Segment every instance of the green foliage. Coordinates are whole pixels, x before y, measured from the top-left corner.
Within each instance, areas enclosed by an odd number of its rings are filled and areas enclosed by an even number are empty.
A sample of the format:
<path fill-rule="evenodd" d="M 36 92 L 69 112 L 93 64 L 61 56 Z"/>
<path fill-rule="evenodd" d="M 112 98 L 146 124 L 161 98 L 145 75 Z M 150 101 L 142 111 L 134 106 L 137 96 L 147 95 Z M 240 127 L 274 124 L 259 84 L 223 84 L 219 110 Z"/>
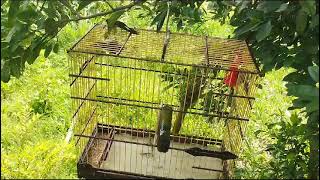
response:
<path fill-rule="evenodd" d="M 74 7 L 78 7 L 79 10 L 89 5 L 92 1 L 87 2 L 83 1 L 55 0 L 49 0 L 39 1 L 37 0 L 27 1 L 9 0 L 7 1 L 2 1 L 1 8 L 1 82 L 8 82 L 12 76 L 15 77 L 20 77 L 25 68 L 25 63 L 33 64 L 38 56 L 40 55 L 41 50 L 45 50 L 45 57 L 48 57 L 51 52 L 57 52 L 59 47 L 57 36 L 60 31 L 69 23 L 76 20 L 74 18 L 87 19 L 83 17 L 80 17 L 81 12 L 76 12 Z"/>
<path fill-rule="evenodd" d="M 77 159 L 73 143 L 67 144 L 64 139 L 68 129 L 70 127 L 71 107 L 67 61 L 67 55 L 65 51 L 59 51 L 58 54 L 50 54 L 47 59 L 44 56 L 44 50 L 42 50 L 38 59 L 32 66 L 27 65 L 24 75 L 19 78 L 12 78 L 10 82 L 1 84 L 1 132 L 1 147 L 2 151 L 1 166 L 1 178 L 7 179 L 8 178 L 38 178 L 42 179 L 49 178 L 67 179 L 76 178 L 76 161 Z M 91 24 L 89 23 L 81 23 L 80 26 L 73 24 L 68 25 L 58 36 L 59 42 L 59 46 L 65 48 L 70 47 L 72 43 L 83 35 Z"/>
<path fill-rule="evenodd" d="M 306 127 L 309 132 L 319 139 L 319 88 L 317 84 L 316 71 L 319 67 L 319 24 L 315 21 L 319 19 L 319 1 L 312 0 L 295 2 L 293 1 L 248 1 L 243 0 L 231 5 L 227 4 L 217 7 L 211 7 L 214 9 L 221 8 L 227 10 L 234 15 L 230 18 L 230 24 L 236 27 L 234 37 L 247 40 L 256 58 L 263 66 L 263 71 L 267 72 L 274 68 L 278 69 L 282 67 L 291 67 L 296 70 L 289 74 L 282 80 L 287 81 L 288 95 L 297 97 L 289 109 L 301 109 L 309 116 Z M 309 138 L 310 147 L 314 152 L 310 151 L 308 166 L 310 170 L 308 176 L 310 178 L 316 178 L 320 167 L 315 165 L 317 159 L 316 151 L 320 145 L 306 134 L 304 138 Z M 226 14 L 220 16 L 222 22 L 227 16 Z"/>
<path fill-rule="evenodd" d="M 44 140 L 46 141 L 37 142 L 32 146 L 27 146 L 24 148 L 16 149 L 16 153 L 12 153 L 2 152 L 2 156 L 1 161 L 2 164 L 1 169 L 1 178 L 14 178 L 12 179 L 20 178 L 27 179 L 32 178 L 32 179 L 36 178 L 43 179 L 51 178 L 66 179 L 75 178 L 74 174 L 76 166 L 75 150 L 73 145 L 64 142 L 53 140 Z"/>
<path fill-rule="evenodd" d="M 31 112 L 41 114 L 47 114 L 51 112 L 52 110 L 52 106 L 50 100 L 46 97 L 45 96 L 46 93 L 49 93 L 47 92 L 40 92 L 40 95 L 31 101 L 31 105 L 30 105 L 32 109 Z"/>
<path fill-rule="evenodd" d="M 256 97 L 248 126 L 245 137 L 245 139 L 248 143 L 243 146 L 243 150 L 236 170 L 236 178 L 249 179 L 270 179 L 293 178 L 303 178 L 308 173 L 308 169 L 304 167 L 308 162 L 309 143 L 304 136 L 306 125 L 306 118 L 298 110 L 288 111 L 287 108 L 291 106 L 292 97 L 286 96 L 286 92 L 285 83 L 280 80 L 294 70 L 280 69 L 280 70 L 268 72 L 261 82 L 260 82 L 263 88 L 257 91 Z M 298 159 L 291 160 L 292 156 Z M 298 112 L 300 116 L 296 116 Z M 296 162 L 296 164 L 291 163 Z"/>

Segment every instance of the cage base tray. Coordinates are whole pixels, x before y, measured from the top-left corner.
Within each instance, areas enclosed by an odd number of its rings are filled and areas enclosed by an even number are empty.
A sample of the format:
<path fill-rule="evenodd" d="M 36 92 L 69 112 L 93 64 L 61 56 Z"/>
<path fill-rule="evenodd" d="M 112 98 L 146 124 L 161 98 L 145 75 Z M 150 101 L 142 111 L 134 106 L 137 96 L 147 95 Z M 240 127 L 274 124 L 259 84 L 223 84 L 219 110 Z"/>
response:
<path fill-rule="evenodd" d="M 115 140 L 90 139 L 78 163 L 78 177 L 87 179 L 94 178 L 114 179 L 117 178 L 131 178 L 135 179 L 140 178 L 152 179 L 156 178 L 179 179 L 216 179 L 220 177 L 222 173 L 222 159 L 202 156 L 193 156 L 185 152 L 173 149 L 169 149 L 168 153 L 162 153 L 158 151 L 156 147 L 147 146 L 141 144 L 149 144 L 153 141 L 154 131 L 149 131 L 138 129 L 134 129 L 117 126 L 112 126 L 97 124 L 93 136 L 100 138 L 110 138 Z M 176 138 L 172 138 L 170 147 L 185 149 L 193 147 L 198 147 L 203 149 L 219 151 L 220 144 L 215 141 L 211 141 L 201 137 L 182 137 Z M 116 141 L 116 140 L 134 142 L 137 144 Z M 208 144 L 215 144 L 219 146 L 208 146 Z"/>

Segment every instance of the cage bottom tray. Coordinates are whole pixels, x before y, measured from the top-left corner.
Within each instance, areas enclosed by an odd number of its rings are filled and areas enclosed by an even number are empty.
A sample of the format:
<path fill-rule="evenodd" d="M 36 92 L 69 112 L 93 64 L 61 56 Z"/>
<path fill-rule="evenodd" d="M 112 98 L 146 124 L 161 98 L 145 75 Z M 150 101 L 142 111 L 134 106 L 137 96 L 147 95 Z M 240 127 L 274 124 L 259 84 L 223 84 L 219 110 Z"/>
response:
<path fill-rule="evenodd" d="M 148 131 L 140 129 L 134 129 L 117 126 L 109 126 L 98 123 L 92 135 L 98 138 L 90 138 L 87 145 L 82 154 L 78 163 L 78 177 L 87 179 L 92 178 L 143 178 L 152 179 L 156 178 L 181 179 L 216 179 L 220 177 L 222 173 L 222 160 L 217 158 L 202 156 L 193 156 L 181 150 L 171 149 L 165 153 L 159 152 L 156 147 L 147 146 L 153 141 L 154 131 Z M 176 137 L 172 136 L 170 147 L 174 148 L 185 149 L 196 147 L 208 150 L 220 151 L 221 141 L 211 140 L 207 138 L 184 136 Z"/>

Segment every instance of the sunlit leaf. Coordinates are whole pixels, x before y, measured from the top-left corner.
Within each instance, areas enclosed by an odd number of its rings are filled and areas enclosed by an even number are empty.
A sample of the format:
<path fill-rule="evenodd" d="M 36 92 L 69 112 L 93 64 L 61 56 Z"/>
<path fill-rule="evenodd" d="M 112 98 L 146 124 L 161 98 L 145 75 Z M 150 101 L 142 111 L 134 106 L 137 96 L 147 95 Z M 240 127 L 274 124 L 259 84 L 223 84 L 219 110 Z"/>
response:
<path fill-rule="evenodd" d="M 124 12 L 125 14 L 125 10 L 121 10 L 121 11 L 114 12 L 107 21 L 108 25 L 108 28 L 112 29 L 113 28 L 115 23 L 123 14 Z"/>
<path fill-rule="evenodd" d="M 46 48 L 45 50 L 44 57 L 47 58 L 52 50 L 53 47 L 52 44 L 49 44 Z"/>
<path fill-rule="evenodd" d="M 267 13 L 275 10 L 279 8 L 281 4 L 281 1 L 262 1 L 258 4 L 257 9 L 263 11 L 265 12 L 263 13 Z"/>
<path fill-rule="evenodd" d="M 280 7 L 274 12 L 281 12 L 286 10 L 289 4 L 288 3 L 284 3 L 280 5 Z"/>
<path fill-rule="evenodd" d="M 302 0 L 304 1 L 299 1 L 299 2 L 302 7 L 303 11 L 312 16 L 315 15 L 316 11 L 316 4 L 315 0 Z"/>
<path fill-rule="evenodd" d="M 307 19 L 308 17 L 306 13 L 301 9 L 300 9 L 297 14 L 296 21 L 296 30 L 298 33 L 299 34 L 303 34 L 307 25 Z"/>
<path fill-rule="evenodd" d="M 319 66 L 310 66 L 309 68 L 308 66 L 308 71 L 310 75 L 315 82 L 319 82 Z"/>
<path fill-rule="evenodd" d="M 260 26 L 259 30 L 257 31 L 256 38 L 258 42 L 259 42 L 267 37 L 270 33 L 272 28 L 271 21 L 268 21 L 268 22 Z"/>
<path fill-rule="evenodd" d="M 81 10 L 87 6 L 94 1 L 90 0 L 79 0 L 79 5 L 77 10 L 80 11 Z"/>

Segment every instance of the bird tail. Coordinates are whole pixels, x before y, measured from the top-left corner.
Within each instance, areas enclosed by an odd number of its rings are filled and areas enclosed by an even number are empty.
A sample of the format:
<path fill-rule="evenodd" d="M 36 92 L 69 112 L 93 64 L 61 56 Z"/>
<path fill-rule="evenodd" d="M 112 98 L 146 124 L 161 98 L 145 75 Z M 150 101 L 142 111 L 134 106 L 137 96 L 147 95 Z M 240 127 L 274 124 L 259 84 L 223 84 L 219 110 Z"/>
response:
<path fill-rule="evenodd" d="M 177 135 L 179 132 L 181 128 L 183 119 L 184 119 L 185 115 L 185 113 L 181 111 L 184 111 L 182 110 L 184 109 L 180 108 L 178 113 L 176 117 L 176 119 L 174 123 L 173 130 L 172 129 L 173 134 Z"/>

